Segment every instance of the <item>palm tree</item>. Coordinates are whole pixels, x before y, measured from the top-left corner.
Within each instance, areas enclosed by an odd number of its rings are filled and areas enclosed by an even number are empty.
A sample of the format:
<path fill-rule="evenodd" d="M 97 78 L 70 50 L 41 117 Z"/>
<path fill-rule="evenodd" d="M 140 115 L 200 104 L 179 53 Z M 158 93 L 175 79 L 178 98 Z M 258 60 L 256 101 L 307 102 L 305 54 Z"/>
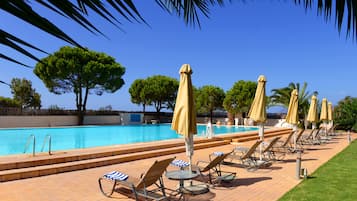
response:
<path fill-rule="evenodd" d="M 298 96 L 298 111 L 299 117 L 304 119 L 305 121 L 309 108 L 310 105 L 309 100 L 310 100 L 312 95 L 316 95 L 318 94 L 317 90 L 312 93 L 311 93 L 307 91 L 307 84 L 305 81 L 302 86 L 303 87 L 300 87 L 300 83 L 291 83 L 286 87 L 281 88 L 277 89 L 272 89 L 272 94 L 270 97 L 270 106 L 282 106 L 286 108 L 288 108 L 291 94 L 292 90 L 297 89 L 299 93 Z"/>
<path fill-rule="evenodd" d="M 53 1 L 46 1 L 2 0 L 0 3 L 0 9 L 30 24 L 51 35 L 69 43 L 69 44 L 80 47 L 82 46 L 54 24 L 32 9 L 31 5 L 36 3 L 50 12 L 72 20 L 92 33 L 96 34 L 105 35 L 95 26 L 98 25 L 90 21 L 88 13 L 95 13 L 107 21 L 120 29 L 120 21 L 137 22 L 147 24 L 147 23 L 135 6 L 133 0 L 81 0 L 73 1 L 69 0 Z M 353 38 L 357 36 L 357 26 L 354 25 L 357 20 L 357 14 L 356 10 L 357 4 L 357 0 L 336 0 L 333 6 L 331 0 L 303 0 L 291 0 L 297 5 L 302 5 L 306 8 L 311 8 L 313 3 L 317 3 L 318 13 L 323 15 L 326 20 L 330 20 L 332 15 L 332 9 L 335 8 L 335 20 L 340 33 L 342 25 L 345 22 L 347 37 L 351 32 Z M 182 18 L 186 24 L 200 26 L 200 16 L 209 17 L 210 7 L 217 5 L 223 5 L 223 3 L 232 0 L 155 0 L 156 3 L 167 12 L 175 14 Z M 8 47 L 26 56 L 39 61 L 39 59 L 26 49 L 36 50 L 45 53 L 47 53 L 35 45 L 28 42 L 4 30 L 0 29 L 0 44 Z M 0 52 L 0 58 L 26 66 L 25 64 Z M 117 14 L 117 16 L 112 15 Z"/>

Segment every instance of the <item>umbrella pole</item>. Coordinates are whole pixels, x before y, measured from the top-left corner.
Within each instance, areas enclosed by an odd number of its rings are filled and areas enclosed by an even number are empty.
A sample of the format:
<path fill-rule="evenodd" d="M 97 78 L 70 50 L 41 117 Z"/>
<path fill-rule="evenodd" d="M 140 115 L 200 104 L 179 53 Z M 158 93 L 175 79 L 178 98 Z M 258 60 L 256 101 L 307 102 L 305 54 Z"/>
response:
<path fill-rule="evenodd" d="M 312 124 L 312 129 L 315 129 L 316 127 L 316 123 L 314 121 Z"/>
<path fill-rule="evenodd" d="M 312 129 L 316 129 L 317 127 L 315 122 L 313 122 L 312 125 Z M 314 142 L 315 140 L 315 135 L 312 135 L 312 138 Z"/>
<path fill-rule="evenodd" d="M 263 142 L 264 138 L 264 125 L 265 124 L 261 123 L 259 125 L 259 136 L 261 141 Z M 260 160 L 262 160 L 262 153 L 263 147 L 263 143 L 260 143 Z"/>
<path fill-rule="evenodd" d="M 193 172 L 192 171 L 192 157 L 194 149 L 193 141 L 193 137 L 192 135 L 190 136 L 185 138 L 186 154 L 188 156 L 189 162 L 189 171 Z"/>
<path fill-rule="evenodd" d="M 295 124 L 293 125 L 294 137 L 293 135 L 294 139 L 294 151 L 296 151 L 296 139 L 297 141 L 296 137 L 298 137 L 296 135 L 297 131 L 296 133 L 297 129 L 297 125 Z"/>
<path fill-rule="evenodd" d="M 189 171 L 192 172 L 192 156 L 189 156 Z"/>

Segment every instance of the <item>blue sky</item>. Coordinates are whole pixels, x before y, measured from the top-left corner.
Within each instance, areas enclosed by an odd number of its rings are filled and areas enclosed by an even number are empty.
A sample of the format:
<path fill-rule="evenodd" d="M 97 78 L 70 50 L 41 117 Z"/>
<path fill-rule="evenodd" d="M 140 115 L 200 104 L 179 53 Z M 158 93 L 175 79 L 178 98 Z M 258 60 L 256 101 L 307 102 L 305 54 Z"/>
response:
<path fill-rule="evenodd" d="M 308 82 L 308 91 L 319 91 L 319 100 L 325 97 L 334 104 L 346 96 L 356 96 L 357 90 L 355 78 L 357 62 L 355 55 L 357 44 L 350 39 L 346 39 L 344 30 L 339 34 L 333 20 L 326 23 L 323 17 L 317 15 L 316 8 L 306 13 L 303 7 L 296 6 L 289 1 L 250 1 L 246 3 L 237 2 L 221 7 L 212 8 L 210 19 L 202 17 L 201 22 L 202 28 L 186 26 L 183 21 L 176 16 L 168 14 L 152 1 L 136 1 L 139 10 L 150 26 L 136 23 L 123 22 L 123 32 L 103 20 L 93 17 L 94 21 L 108 38 L 94 35 L 68 20 L 57 16 L 51 15 L 40 9 L 38 11 L 45 14 L 48 18 L 56 23 L 81 44 L 92 50 L 103 52 L 116 58 L 116 61 L 126 67 L 124 78 L 126 84 L 114 94 L 105 94 L 101 96 L 91 95 L 88 100 L 87 108 L 94 109 L 110 105 L 117 110 L 141 110 L 141 107 L 131 103 L 128 90 L 132 82 L 136 79 L 161 74 L 179 79 L 178 71 L 182 64 L 189 63 L 193 69 L 193 83 L 197 88 L 206 85 L 216 85 L 227 91 L 239 80 L 249 80 L 256 81 L 260 73 L 267 77 L 267 95 L 270 95 L 271 89 L 285 87 L 291 82 Z M 53 104 L 68 109 L 75 109 L 75 94 L 55 95 L 50 93 L 32 71 L 19 65 L 0 60 L 1 73 L 0 80 L 4 81 L 9 83 L 13 77 L 24 78 L 31 80 L 36 91 L 41 94 L 43 109 Z M 50 53 L 57 51 L 60 47 L 68 44 L 40 31 L 0 10 L 1 23 L 0 28 L 24 38 Z M 30 65 L 35 66 L 36 62 L 22 56 L 0 45 L 0 52 L 4 52 Z M 0 96 L 11 97 L 10 89 L 5 85 L 0 85 Z M 37 52 L 32 52 L 41 58 L 47 55 Z"/>

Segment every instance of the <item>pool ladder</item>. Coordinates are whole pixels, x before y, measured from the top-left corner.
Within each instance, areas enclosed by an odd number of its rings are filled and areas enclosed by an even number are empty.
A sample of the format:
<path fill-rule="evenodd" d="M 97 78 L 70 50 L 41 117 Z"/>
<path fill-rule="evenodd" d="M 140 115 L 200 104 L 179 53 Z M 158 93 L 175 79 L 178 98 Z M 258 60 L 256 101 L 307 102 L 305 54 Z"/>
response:
<path fill-rule="evenodd" d="M 26 153 L 27 149 L 28 149 L 31 142 L 32 140 L 33 144 L 32 142 L 33 146 L 32 155 L 35 156 L 35 147 L 36 143 L 35 134 L 34 136 L 33 134 L 29 136 L 27 140 L 27 142 L 25 146 L 24 152 L 22 153 Z"/>
<path fill-rule="evenodd" d="M 51 143 L 52 145 L 51 140 L 51 136 L 50 135 L 46 135 L 43 142 L 41 150 L 42 153 L 43 151 L 45 146 L 48 141 L 48 154 L 51 155 Z"/>
<path fill-rule="evenodd" d="M 32 141 L 32 155 L 35 156 L 35 152 L 36 142 L 35 134 L 34 136 L 33 134 L 28 137 L 27 142 L 25 146 L 24 152 L 22 153 L 26 153 L 26 152 L 29 147 Z M 45 137 L 42 145 L 41 151 L 42 153 L 48 141 L 48 154 L 51 155 L 51 137 L 50 135 L 46 135 Z"/>

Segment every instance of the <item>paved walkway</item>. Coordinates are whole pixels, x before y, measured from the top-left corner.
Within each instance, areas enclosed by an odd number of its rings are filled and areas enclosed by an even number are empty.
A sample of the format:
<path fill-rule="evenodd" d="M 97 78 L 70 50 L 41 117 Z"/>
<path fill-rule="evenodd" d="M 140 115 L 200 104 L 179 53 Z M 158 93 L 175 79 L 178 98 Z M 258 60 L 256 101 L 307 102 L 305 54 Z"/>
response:
<path fill-rule="evenodd" d="M 128 192 L 114 193 L 112 198 L 107 198 L 102 195 L 98 187 L 98 178 L 107 172 L 114 170 L 119 170 L 138 177 L 152 164 L 155 159 L 166 158 L 171 156 L 160 157 L 119 164 L 108 166 L 90 169 L 34 178 L 8 182 L 0 183 L 0 200 L 5 201 L 97 201 L 106 200 L 117 201 L 134 200 L 125 195 Z M 296 155 L 293 154 L 285 156 L 284 162 L 277 162 L 267 169 L 260 169 L 254 172 L 249 172 L 242 168 L 233 165 L 221 167 L 224 170 L 231 171 L 235 171 L 238 177 L 232 183 L 219 187 L 211 188 L 209 193 L 195 196 L 191 196 L 188 200 L 197 201 L 204 201 L 208 200 L 221 201 L 246 201 L 250 200 L 259 201 L 270 201 L 278 199 L 302 180 L 295 179 L 295 165 Z M 302 156 L 302 167 L 307 169 L 309 173 L 313 172 L 321 165 L 348 146 L 347 138 L 345 134 L 341 134 L 326 144 L 307 147 L 307 149 Z M 197 150 L 195 153 L 193 161 L 202 160 L 208 160 L 208 154 L 214 151 L 220 151 L 227 152 L 233 149 L 235 145 L 227 145 L 219 147 Z M 165 185 L 170 188 L 175 188 L 178 182 L 164 178 Z M 186 159 L 185 153 L 170 155 L 180 159 Z M 252 142 L 248 142 L 241 145 L 249 146 Z M 169 167 L 169 169 L 175 169 L 175 167 Z"/>

